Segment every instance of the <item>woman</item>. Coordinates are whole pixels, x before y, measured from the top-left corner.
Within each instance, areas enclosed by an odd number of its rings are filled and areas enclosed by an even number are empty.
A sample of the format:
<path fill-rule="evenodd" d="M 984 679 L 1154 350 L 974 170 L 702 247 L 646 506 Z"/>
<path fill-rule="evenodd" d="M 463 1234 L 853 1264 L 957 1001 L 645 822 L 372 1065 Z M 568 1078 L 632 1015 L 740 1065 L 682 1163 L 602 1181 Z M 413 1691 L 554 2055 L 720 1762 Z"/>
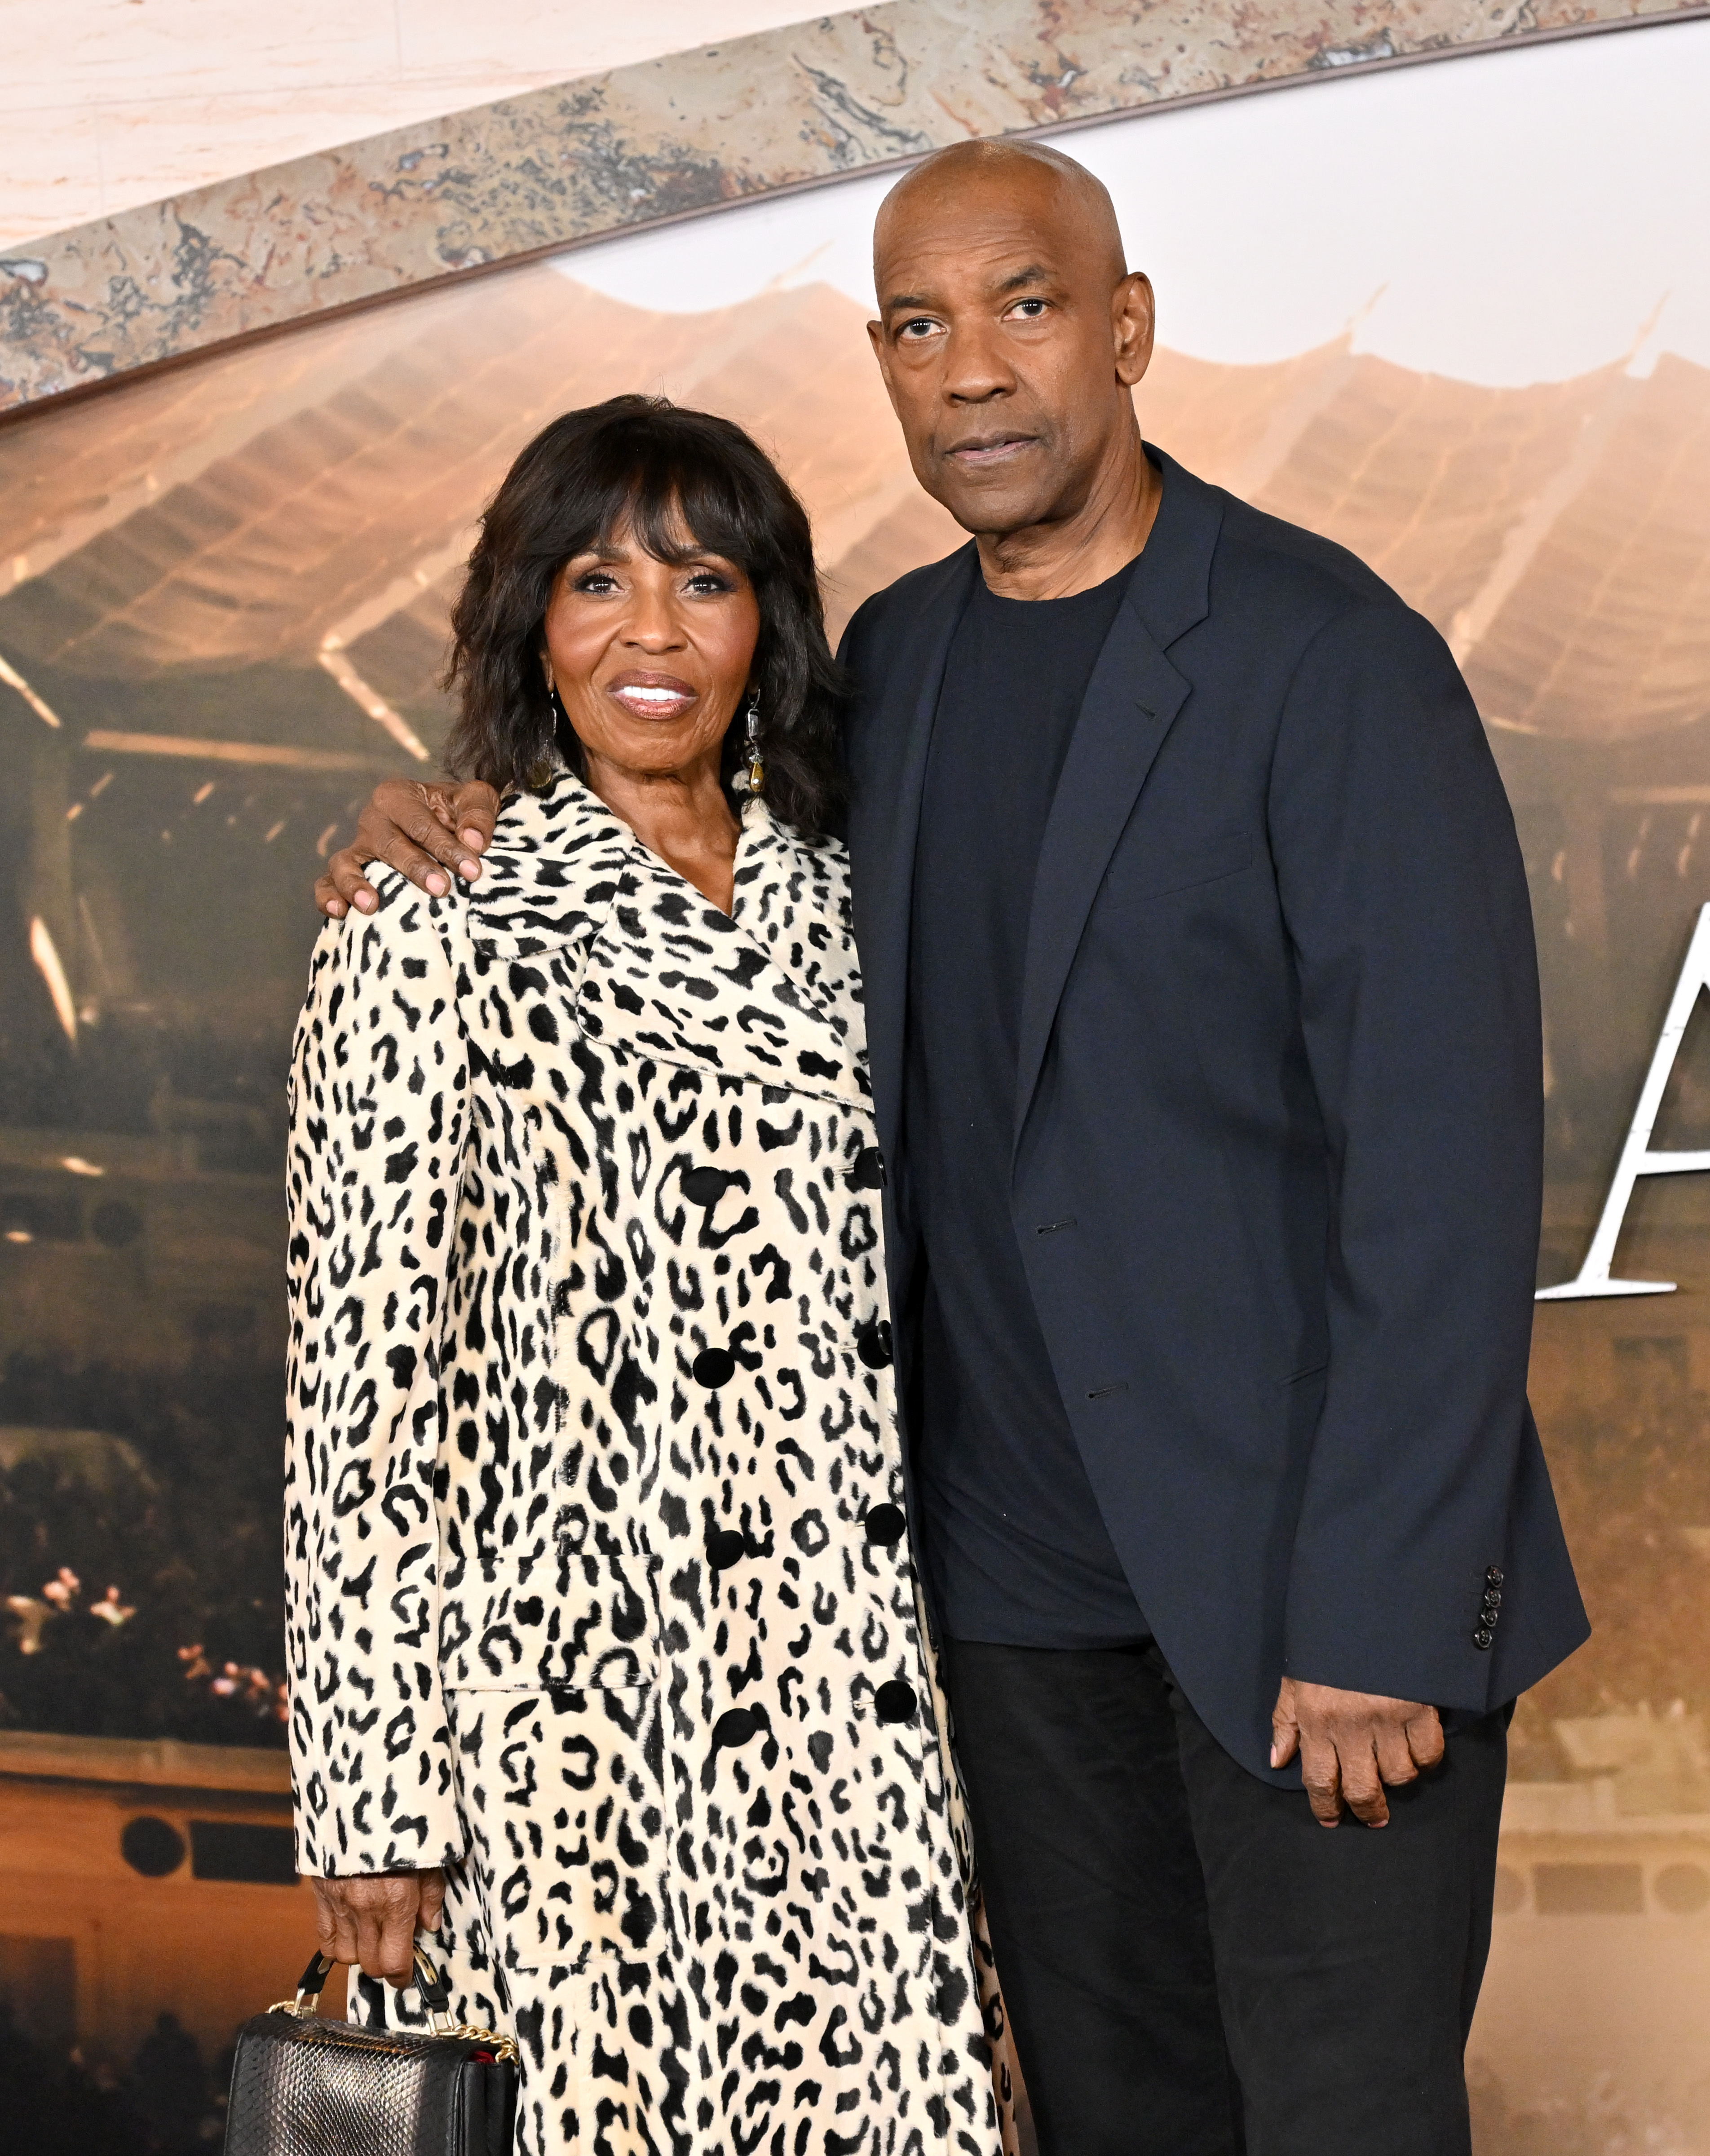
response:
<path fill-rule="evenodd" d="M 631 397 L 559 418 L 522 452 L 491 505 L 453 622 L 462 712 L 447 761 L 510 794 L 479 886 L 434 900 L 387 875 L 377 907 L 324 931 L 294 1054 L 290 1157 L 292 1355 L 287 1493 L 295 1758 L 300 1867 L 316 1877 L 328 1951 L 400 1979 L 418 1922 L 438 1928 L 461 2019 L 515 2030 L 525 2068 L 520 2145 L 530 2152 L 978 2151 L 999 2146 L 957 1847 L 960 1817 L 916 1612 L 884 1300 L 876 1148 L 842 855 L 821 833 L 837 804 L 836 700 L 804 513 L 763 454 L 728 422 Z"/>

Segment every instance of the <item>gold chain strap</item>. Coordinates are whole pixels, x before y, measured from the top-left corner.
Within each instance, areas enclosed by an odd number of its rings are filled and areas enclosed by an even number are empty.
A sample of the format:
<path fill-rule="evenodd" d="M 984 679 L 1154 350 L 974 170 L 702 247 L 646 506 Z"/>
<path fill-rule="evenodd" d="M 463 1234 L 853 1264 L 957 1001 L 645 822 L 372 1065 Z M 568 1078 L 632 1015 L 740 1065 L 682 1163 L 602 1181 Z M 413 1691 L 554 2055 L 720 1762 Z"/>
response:
<path fill-rule="evenodd" d="M 515 2040 L 497 2031 L 470 2025 L 454 2024 L 449 2013 L 429 2008 L 429 2021 L 433 2035 L 490 2046 L 497 2061 L 513 2062 L 518 2058 Z M 286 2014 L 304 2023 L 316 2020 L 322 1980 L 331 1974 L 332 1964 L 323 1953 L 311 1965 L 304 1987 L 294 1998 L 276 2002 L 267 2010 Z M 418 1985 L 426 1993 L 429 1987 L 444 1995 L 443 1979 L 419 1941 L 414 1950 Z M 311 1981 L 316 1989 L 307 1989 Z"/>
<path fill-rule="evenodd" d="M 491 2046 L 496 2061 L 515 2062 L 518 2056 L 514 2040 L 496 2031 L 470 2025 L 453 2025 L 447 2017 L 434 2017 L 432 2032 L 437 2037 L 444 2037 Z M 266 2010 L 285 2014 L 304 2022 L 316 2020 L 316 1999 L 300 1996 L 276 2002 Z"/>
<path fill-rule="evenodd" d="M 435 2030 L 435 2034 L 485 2044 L 492 2046 L 496 2059 L 501 2061 L 513 2062 L 517 2059 L 516 2046 L 511 2038 L 494 2031 L 465 2025 L 459 2025 L 443 2030 Z"/>

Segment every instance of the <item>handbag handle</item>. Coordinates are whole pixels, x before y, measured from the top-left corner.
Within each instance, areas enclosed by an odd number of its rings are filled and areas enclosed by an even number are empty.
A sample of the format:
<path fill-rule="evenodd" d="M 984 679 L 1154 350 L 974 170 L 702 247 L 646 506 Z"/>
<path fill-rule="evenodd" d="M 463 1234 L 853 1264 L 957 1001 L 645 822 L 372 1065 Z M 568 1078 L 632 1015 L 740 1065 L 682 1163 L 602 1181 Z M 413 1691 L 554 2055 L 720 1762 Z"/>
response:
<path fill-rule="evenodd" d="M 453 2034 L 449 1981 L 429 1958 L 419 1939 L 413 1948 L 413 1978 L 436 2035 Z M 291 2002 L 280 2004 L 301 2020 L 313 2019 L 318 2009 L 321 1994 L 336 1965 L 333 1960 L 317 1949 L 305 1969 Z"/>

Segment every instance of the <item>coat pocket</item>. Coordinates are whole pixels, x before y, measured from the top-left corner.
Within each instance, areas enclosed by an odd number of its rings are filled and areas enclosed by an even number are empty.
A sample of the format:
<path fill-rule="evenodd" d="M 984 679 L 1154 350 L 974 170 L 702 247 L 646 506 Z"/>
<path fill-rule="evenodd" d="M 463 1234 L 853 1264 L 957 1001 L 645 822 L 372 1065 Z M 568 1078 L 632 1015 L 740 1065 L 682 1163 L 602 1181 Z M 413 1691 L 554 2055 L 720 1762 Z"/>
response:
<path fill-rule="evenodd" d="M 519 1693 L 452 1690 L 446 1696 L 461 1810 L 468 1829 L 490 1936 L 500 1965 L 511 1970 L 586 1969 L 594 1956 L 614 1953 L 634 1959 L 646 1952 L 662 1919 L 663 1751 L 658 1685 Z"/>
<path fill-rule="evenodd" d="M 1229 831 L 1184 847 L 1150 850 L 1132 842 L 1122 851 L 1105 878 L 1104 895 L 1106 904 L 1122 908 L 1238 874 L 1250 865 L 1256 848 L 1251 833 Z"/>
<path fill-rule="evenodd" d="M 562 1553 L 518 1568 L 492 1563 L 471 1567 L 454 1589 L 449 1585 L 441 1633 L 441 1681 L 446 1689 L 528 1691 L 552 1686 L 584 1690 L 629 1689 L 655 1683 L 658 1674 L 660 1628 L 657 1578 L 663 1560 L 655 1557 Z"/>

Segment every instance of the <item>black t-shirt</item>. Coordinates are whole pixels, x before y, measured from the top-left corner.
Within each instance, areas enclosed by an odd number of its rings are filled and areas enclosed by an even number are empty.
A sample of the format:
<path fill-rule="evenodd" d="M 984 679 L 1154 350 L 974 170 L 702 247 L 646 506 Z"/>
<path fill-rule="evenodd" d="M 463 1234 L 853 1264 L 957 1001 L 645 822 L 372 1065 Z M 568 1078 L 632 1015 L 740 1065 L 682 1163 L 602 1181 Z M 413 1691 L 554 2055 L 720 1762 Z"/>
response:
<path fill-rule="evenodd" d="M 905 1136 L 910 1200 L 924 1246 L 927 1275 L 921 1337 L 919 1476 L 927 1566 L 949 1635 L 958 1640 L 1055 1648 L 1101 1647 L 1143 1638 L 1147 1629 L 1101 1518 L 1059 1394 L 1015 1240 L 1009 1200 L 1020 1001 L 1035 878 L 1045 823 L 1087 684 L 1123 596 L 1132 564 L 1101 586 L 1064 599 L 1023 603 L 994 596 L 979 581 L 951 647 L 928 757 L 915 870 Z"/>

